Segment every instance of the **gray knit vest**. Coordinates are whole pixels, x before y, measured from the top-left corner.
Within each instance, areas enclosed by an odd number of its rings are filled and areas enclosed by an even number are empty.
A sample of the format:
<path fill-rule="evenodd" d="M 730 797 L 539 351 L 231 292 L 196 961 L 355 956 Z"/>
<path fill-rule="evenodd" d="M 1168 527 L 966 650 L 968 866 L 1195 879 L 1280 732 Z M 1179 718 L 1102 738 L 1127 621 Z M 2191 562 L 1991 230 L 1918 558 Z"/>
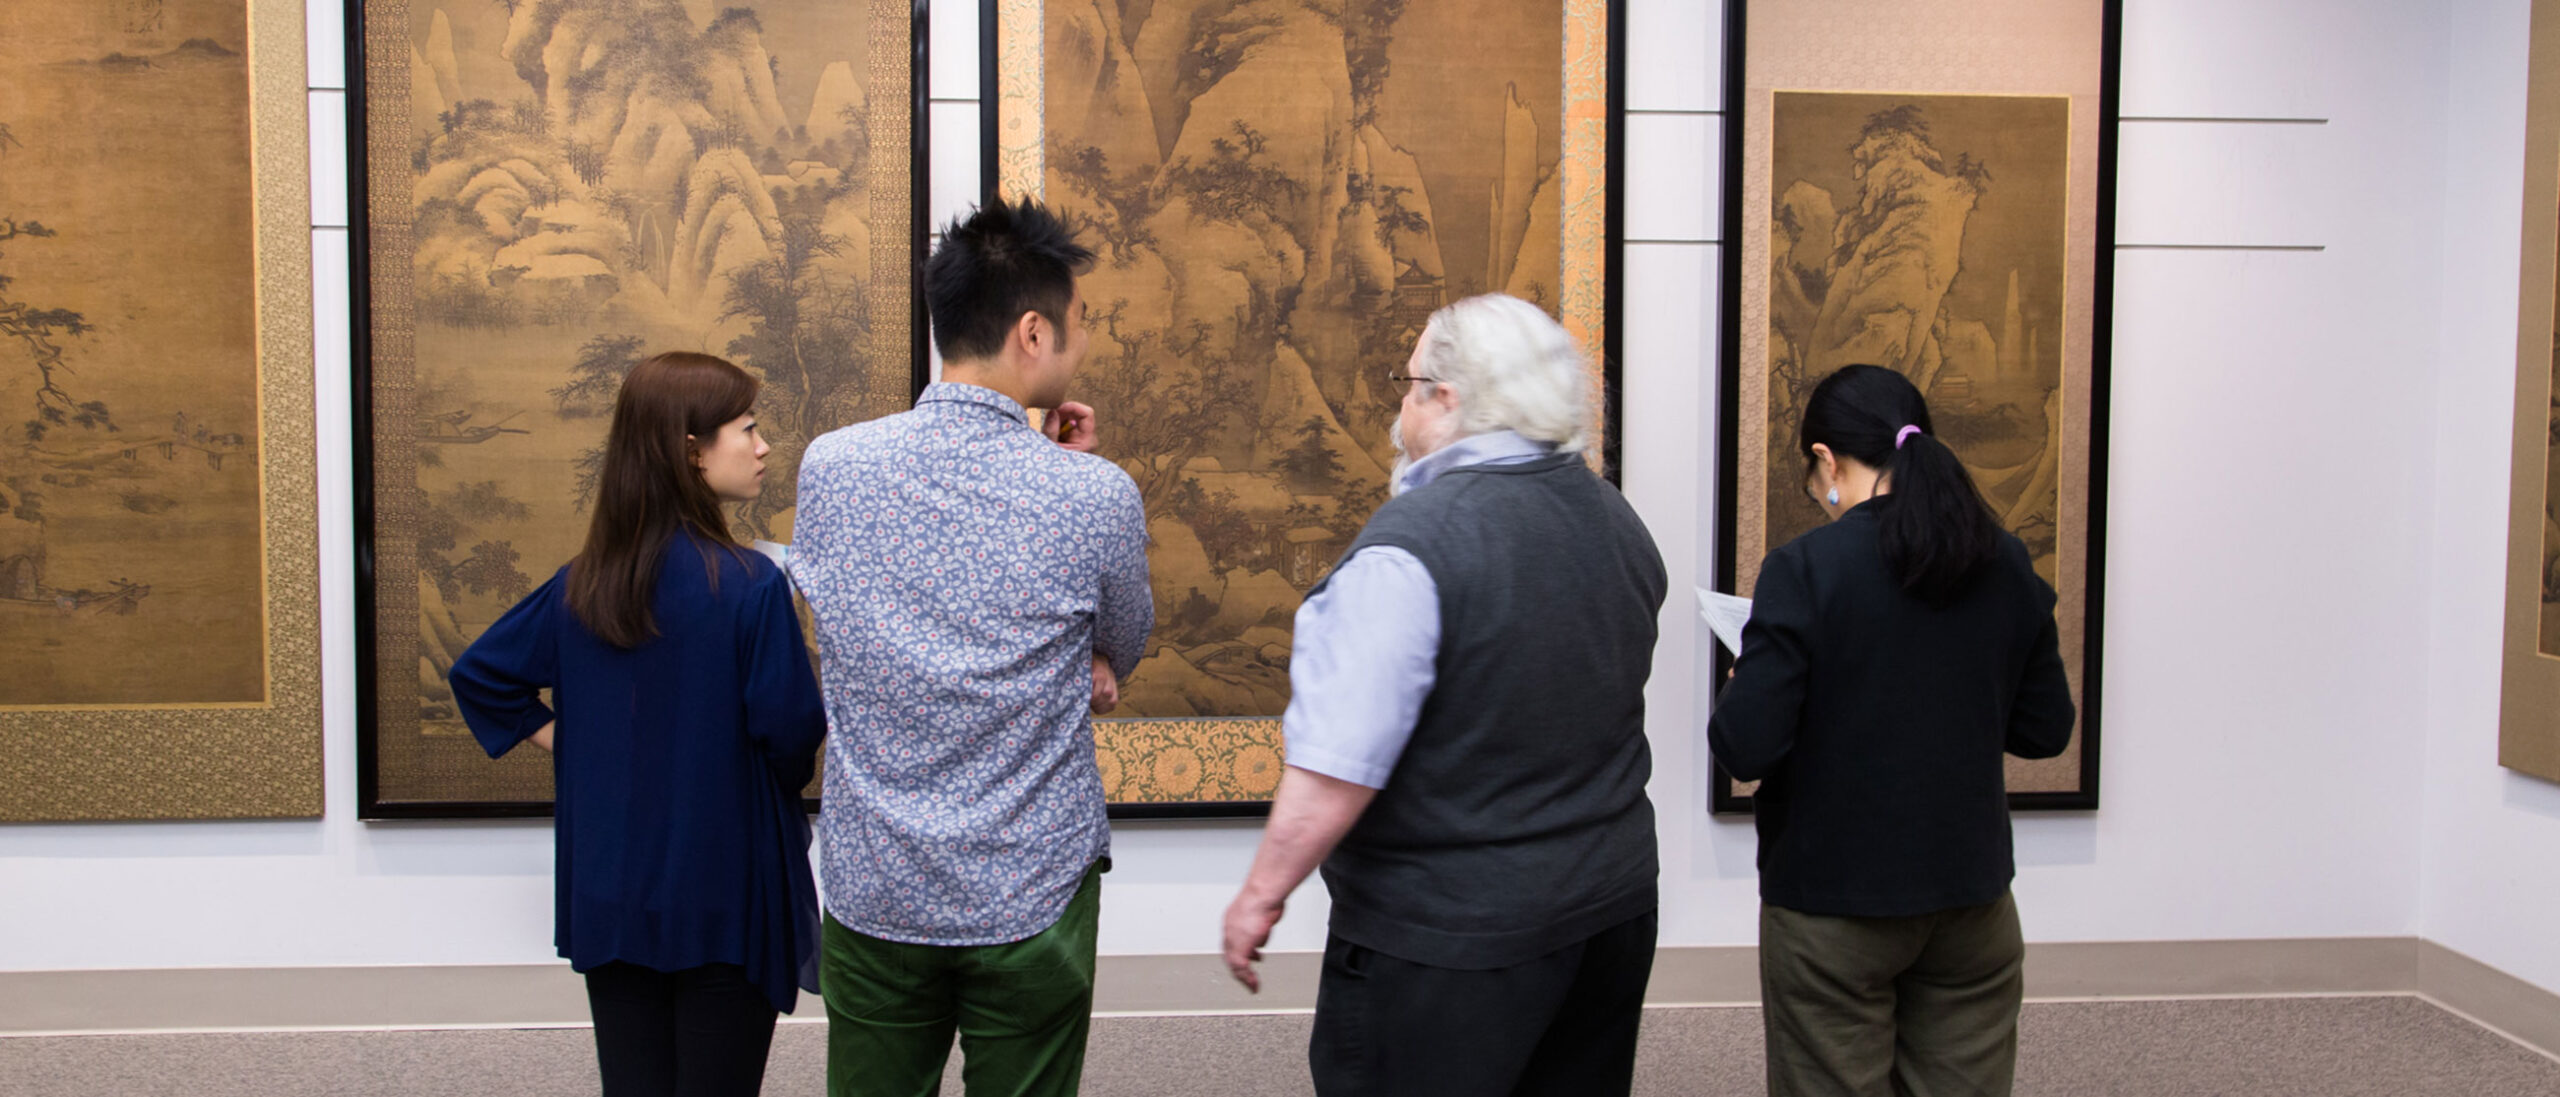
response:
<path fill-rule="evenodd" d="M 1457 469 L 1382 506 L 1344 557 L 1376 545 L 1401 548 L 1423 563 L 1438 590 L 1441 635 L 1433 685 L 1407 746 L 1383 789 L 1322 868 L 1332 899 L 1332 931 L 1348 941 L 1412 962 L 1463 970 L 1503 967 L 1543 955 L 1655 909 L 1658 866 L 1643 699 L 1666 585 L 1665 569 L 1647 530 L 1623 497 L 1573 454 Z"/>

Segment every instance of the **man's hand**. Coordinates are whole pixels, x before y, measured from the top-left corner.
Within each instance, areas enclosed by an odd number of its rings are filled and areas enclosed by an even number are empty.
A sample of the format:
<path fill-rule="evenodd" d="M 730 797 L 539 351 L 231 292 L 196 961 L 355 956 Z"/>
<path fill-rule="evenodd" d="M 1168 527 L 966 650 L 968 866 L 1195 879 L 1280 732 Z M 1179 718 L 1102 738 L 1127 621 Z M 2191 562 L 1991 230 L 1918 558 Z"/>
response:
<path fill-rule="evenodd" d="M 1079 452 L 1094 452 L 1098 439 L 1095 412 L 1090 406 L 1069 400 L 1043 416 L 1042 433 L 1064 448 Z"/>
<path fill-rule="evenodd" d="M 1094 715 L 1107 715 L 1116 708 L 1120 698 L 1119 682 L 1107 659 L 1097 652 L 1092 658 L 1093 689 L 1090 707 Z"/>
<path fill-rule="evenodd" d="M 1262 959 L 1261 949 L 1284 910 L 1287 897 L 1326 858 L 1374 798 L 1377 790 L 1291 765 L 1284 769 L 1263 837 L 1244 885 L 1226 912 L 1223 923 L 1223 956 L 1232 975 L 1250 991 L 1259 992 L 1259 979 L 1251 964 Z"/>
<path fill-rule="evenodd" d="M 1233 977 L 1251 992 L 1259 993 L 1259 975 L 1252 965 L 1263 958 L 1261 948 L 1267 942 L 1272 928 L 1283 914 L 1286 900 L 1268 901 L 1254 899 L 1249 890 L 1239 894 L 1226 911 L 1223 932 L 1223 957 Z"/>

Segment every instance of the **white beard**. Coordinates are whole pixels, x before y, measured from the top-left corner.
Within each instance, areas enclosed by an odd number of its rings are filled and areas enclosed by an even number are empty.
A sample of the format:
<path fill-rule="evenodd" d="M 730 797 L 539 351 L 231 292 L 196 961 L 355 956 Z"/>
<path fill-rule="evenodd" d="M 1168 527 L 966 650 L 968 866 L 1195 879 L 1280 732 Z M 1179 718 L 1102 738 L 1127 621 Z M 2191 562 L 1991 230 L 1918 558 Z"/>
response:
<path fill-rule="evenodd" d="M 1396 455 L 1389 473 L 1389 487 L 1391 496 L 1400 495 L 1404 488 L 1405 474 L 1414 461 L 1405 447 L 1401 429 L 1401 417 L 1391 425 L 1390 436 Z"/>

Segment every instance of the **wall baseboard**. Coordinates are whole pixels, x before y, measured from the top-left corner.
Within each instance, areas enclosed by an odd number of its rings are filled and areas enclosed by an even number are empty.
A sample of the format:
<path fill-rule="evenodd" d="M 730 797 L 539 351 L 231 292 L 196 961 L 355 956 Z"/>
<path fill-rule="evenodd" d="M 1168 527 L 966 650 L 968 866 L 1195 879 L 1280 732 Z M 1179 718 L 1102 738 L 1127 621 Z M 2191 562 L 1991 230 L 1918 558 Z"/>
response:
<path fill-rule="evenodd" d="M 564 963 L 549 964 L 274 968 L 218 968 L 0 972 L 0 1036 L 157 1032 L 578 1026 L 589 1021 L 583 983 Z M 2422 996 L 2548 1055 L 2560 1058 L 2560 996 L 2433 942 L 2414 937 L 2047 943 L 2029 945 L 2027 994 L 2030 1000 L 2377 995 Z M 1302 1012 L 1314 1006 L 1319 953 L 1275 953 L 1262 965 L 1264 991 L 1247 995 L 1210 954 L 1116 955 L 1099 959 L 1095 1008 L 1100 1015 Z M 1654 1006 L 1753 1006 L 1760 1000 L 1755 948 L 1669 947 L 1658 951 L 1647 1001 Z M 818 1000 L 804 993 L 796 1018 L 823 1019 Z"/>
<path fill-rule="evenodd" d="M 2417 958 L 2419 995 L 2555 1059 L 2560 1057 L 2560 995 L 2432 941 L 2420 941 Z"/>

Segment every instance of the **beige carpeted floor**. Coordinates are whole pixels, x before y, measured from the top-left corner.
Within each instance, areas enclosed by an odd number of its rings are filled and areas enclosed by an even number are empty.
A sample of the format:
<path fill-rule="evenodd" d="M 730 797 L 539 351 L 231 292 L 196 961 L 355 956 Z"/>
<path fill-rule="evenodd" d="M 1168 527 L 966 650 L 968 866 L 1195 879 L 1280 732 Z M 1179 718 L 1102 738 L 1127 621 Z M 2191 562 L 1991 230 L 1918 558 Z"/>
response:
<path fill-rule="evenodd" d="M 2019 1097 L 2413 1097 L 2552 1097 L 2560 1094 L 2560 1064 L 2416 998 L 2382 997 L 2030 1004 L 2023 1018 Z M 308 1097 L 348 1095 L 569 1097 L 596 1093 L 590 1034 L 585 1029 L 554 1029 L 0 1038 L 0 1093 L 13 1097 Z M 1128 1095 L 1302 1095 L 1309 1092 L 1304 1054 L 1309 1017 L 1302 1015 L 1102 1019 L 1093 1028 L 1084 1092 L 1097 1097 Z M 1646 1019 L 1636 1093 L 1734 1097 L 1762 1092 L 1758 1012 L 1747 1008 L 1654 1009 Z M 815 1097 L 823 1092 L 824 1029 L 817 1024 L 784 1024 L 777 1036 L 764 1093 Z M 959 1094 L 955 1069 L 944 1092 Z"/>

